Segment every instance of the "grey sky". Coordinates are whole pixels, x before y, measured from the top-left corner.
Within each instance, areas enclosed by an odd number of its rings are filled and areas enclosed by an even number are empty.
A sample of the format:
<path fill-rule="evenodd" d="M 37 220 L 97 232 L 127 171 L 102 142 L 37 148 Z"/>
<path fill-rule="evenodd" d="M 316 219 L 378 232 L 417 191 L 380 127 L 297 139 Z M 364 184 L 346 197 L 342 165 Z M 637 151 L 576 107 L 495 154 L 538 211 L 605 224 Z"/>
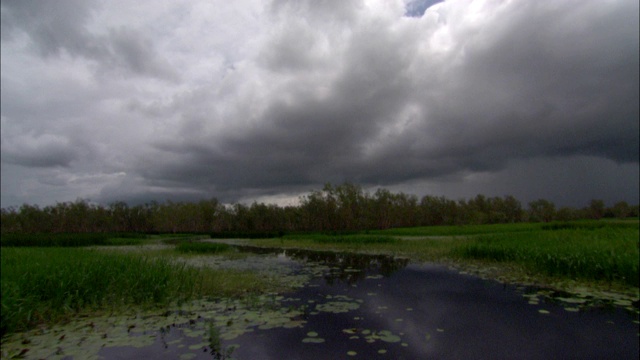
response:
<path fill-rule="evenodd" d="M 638 204 L 639 158 L 639 2 L 630 0 L 478 1 L 297 1 L 85 1 L 1 1 L 1 64 L 2 208 L 24 203 L 45 205 L 82 198 L 104 203 L 120 200 L 134 203 L 155 200 L 196 200 L 213 196 L 225 201 L 283 201 L 327 183 L 355 182 L 372 189 L 379 186 L 420 196 L 428 194 L 458 199 L 481 193 L 492 197 L 511 194 L 525 202 L 543 197 L 561 205 L 584 206 L 593 198 Z"/>

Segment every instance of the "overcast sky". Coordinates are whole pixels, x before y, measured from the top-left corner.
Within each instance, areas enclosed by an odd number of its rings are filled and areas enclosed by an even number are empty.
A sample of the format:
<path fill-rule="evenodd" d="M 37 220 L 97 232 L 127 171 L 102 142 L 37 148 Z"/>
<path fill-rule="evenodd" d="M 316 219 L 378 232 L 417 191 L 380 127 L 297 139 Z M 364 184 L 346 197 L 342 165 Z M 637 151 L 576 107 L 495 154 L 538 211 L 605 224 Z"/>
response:
<path fill-rule="evenodd" d="M 422 196 L 427 194 L 457 199 L 472 197 L 479 193 L 489 196 L 513 195 L 525 203 L 543 197 L 559 205 L 586 206 L 591 198 L 603 199 L 608 206 L 621 199 L 637 205 L 639 196 L 639 1 L 633 0 L 465 1 L 347 0 L 121 1 L 56 0 L 52 1 L 1 0 L 1 207 L 29 204 L 47 205 L 84 198 L 100 203 L 197 200 L 214 197 L 226 202 L 247 201 L 281 202 L 330 183 L 354 182 L 368 189 L 383 188 Z"/>

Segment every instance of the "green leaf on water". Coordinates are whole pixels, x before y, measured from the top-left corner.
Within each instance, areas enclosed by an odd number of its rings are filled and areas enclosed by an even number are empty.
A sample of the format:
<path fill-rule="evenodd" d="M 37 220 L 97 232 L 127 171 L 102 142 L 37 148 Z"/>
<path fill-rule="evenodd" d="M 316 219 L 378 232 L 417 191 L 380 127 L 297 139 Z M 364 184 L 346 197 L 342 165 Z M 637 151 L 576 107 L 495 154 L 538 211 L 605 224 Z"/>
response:
<path fill-rule="evenodd" d="M 302 340 L 303 343 L 323 343 L 326 341 L 322 338 L 314 337 L 310 337 Z"/>
<path fill-rule="evenodd" d="M 347 355 L 352 356 L 356 356 L 357 354 L 357 352 L 355 351 L 349 351 L 348 350 Z"/>
<path fill-rule="evenodd" d="M 543 309 L 539 309 L 538 312 L 542 314 L 548 314 L 551 313 L 547 310 Z"/>

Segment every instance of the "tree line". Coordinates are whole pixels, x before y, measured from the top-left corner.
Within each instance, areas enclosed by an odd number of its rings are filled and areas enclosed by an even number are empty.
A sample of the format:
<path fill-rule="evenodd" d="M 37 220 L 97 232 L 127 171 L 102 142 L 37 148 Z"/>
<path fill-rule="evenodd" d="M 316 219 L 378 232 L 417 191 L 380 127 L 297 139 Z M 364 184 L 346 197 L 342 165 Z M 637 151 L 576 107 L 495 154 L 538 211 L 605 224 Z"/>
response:
<path fill-rule="evenodd" d="M 322 189 L 301 197 L 298 206 L 282 206 L 254 202 L 250 205 L 239 204 L 224 204 L 214 198 L 197 202 L 154 202 L 129 207 L 125 202 L 115 202 L 106 206 L 91 203 L 85 200 L 60 203 L 42 208 L 26 204 L 21 206 L 1 209 L 1 233 L 73 233 L 112 232 L 127 233 L 274 233 L 324 231 L 332 232 L 422 226 L 564 221 L 589 219 L 638 217 L 638 205 L 631 206 L 623 200 L 607 208 L 602 200 L 593 199 L 585 208 L 557 207 L 553 202 L 542 199 L 530 202 L 526 208 L 514 196 L 488 197 L 480 194 L 471 199 L 454 201 L 441 196 L 426 195 L 421 198 L 401 192 L 397 194 L 381 188 L 372 193 L 365 192 L 361 186 L 350 183 L 335 186 L 327 183 Z"/>

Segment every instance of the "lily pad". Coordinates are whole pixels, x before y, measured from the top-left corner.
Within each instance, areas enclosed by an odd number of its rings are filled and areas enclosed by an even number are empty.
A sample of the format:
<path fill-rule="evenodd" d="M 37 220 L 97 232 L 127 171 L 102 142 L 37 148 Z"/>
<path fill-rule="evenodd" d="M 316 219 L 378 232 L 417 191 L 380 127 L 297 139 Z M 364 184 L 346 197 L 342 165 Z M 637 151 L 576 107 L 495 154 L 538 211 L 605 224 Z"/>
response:
<path fill-rule="evenodd" d="M 324 312 L 337 313 L 345 313 L 359 308 L 360 304 L 356 302 L 335 301 L 322 304 L 316 306 L 316 310 Z"/>
<path fill-rule="evenodd" d="M 316 337 L 307 337 L 309 338 L 305 338 L 301 341 L 304 343 L 323 343 L 326 341 L 322 338 Z"/>

